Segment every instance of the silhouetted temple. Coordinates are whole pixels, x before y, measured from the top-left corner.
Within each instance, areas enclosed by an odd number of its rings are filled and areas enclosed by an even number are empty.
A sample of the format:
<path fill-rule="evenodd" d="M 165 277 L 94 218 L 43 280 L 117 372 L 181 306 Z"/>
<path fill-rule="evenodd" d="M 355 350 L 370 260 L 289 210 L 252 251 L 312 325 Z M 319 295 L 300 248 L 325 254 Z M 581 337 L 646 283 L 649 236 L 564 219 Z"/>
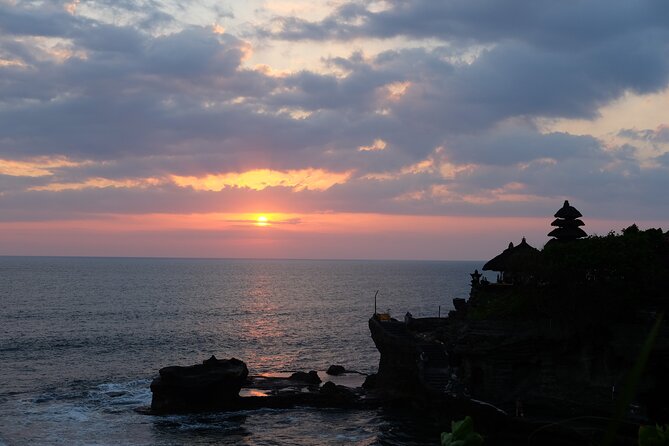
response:
<path fill-rule="evenodd" d="M 375 392 L 386 392 L 394 397 L 401 395 L 439 420 L 473 417 L 484 429 L 487 444 L 529 444 L 556 445 L 607 444 L 605 438 L 612 433 L 610 420 L 620 419 L 613 445 L 639 445 L 639 425 L 663 425 L 669 422 L 669 325 L 663 317 L 669 310 L 666 281 L 669 276 L 669 233 L 659 229 L 641 230 L 635 225 L 605 236 L 588 236 L 582 229 L 581 213 L 566 201 L 556 214 L 550 241 L 540 251 L 530 246 L 524 238 L 520 244 L 509 243 L 508 248 L 482 266 L 484 270 L 499 271 L 497 283 L 489 283 L 477 269 L 472 273 L 469 299 L 456 297 L 447 317 L 409 317 L 403 322 L 376 314 L 369 320 L 371 335 L 380 353 L 378 373 L 371 382 Z"/>
<path fill-rule="evenodd" d="M 529 273 L 538 257 L 539 250 L 529 245 L 523 236 L 521 243 L 516 246 L 512 243 L 501 253 L 486 263 L 483 267 L 483 271 L 499 271 L 498 283 L 510 284 L 514 283 L 525 282 L 529 279 Z M 556 227 L 547 235 L 555 238 L 550 241 L 570 241 L 587 237 L 587 233 L 581 228 L 585 223 L 579 218 L 583 215 L 565 199 L 563 206 L 554 215 L 555 219 L 550 225 Z M 479 280 L 472 277 L 477 282 Z"/>
<path fill-rule="evenodd" d="M 583 216 L 577 209 L 570 205 L 568 201 L 565 200 L 562 208 L 557 211 L 553 216 L 557 218 L 551 223 L 551 226 L 557 227 L 547 234 L 559 241 L 570 241 L 586 237 L 587 233 L 579 227 L 584 226 L 584 222 L 578 218 Z"/>

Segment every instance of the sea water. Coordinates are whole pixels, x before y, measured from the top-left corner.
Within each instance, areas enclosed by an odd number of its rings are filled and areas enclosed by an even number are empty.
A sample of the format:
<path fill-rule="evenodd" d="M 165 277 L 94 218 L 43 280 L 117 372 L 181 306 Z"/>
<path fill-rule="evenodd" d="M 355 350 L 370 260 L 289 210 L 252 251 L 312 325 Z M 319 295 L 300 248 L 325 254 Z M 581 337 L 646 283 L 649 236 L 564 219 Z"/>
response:
<path fill-rule="evenodd" d="M 400 409 L 346 410 L 301 408 L 171 416 L 149 416 L 136 411 L 151 404 L 150 382 L 160 368 L 169 365 L 192 365 L 210 357 L 243 359 L 252 374 L 320 370 L 336 363 L 367 374 L 377 370 L 379 356 L 368 331 L 367 321 L 373 313 L 377 291 L 377 309 L 401 319 L 408 310 L 415 317 L 445 316 L 452 307 L 452 298 L 468 296 L 470 274 L 482 262 L 279 260 L 237 260 L 25 257 L 0 257 L 0 444 L 15 445 L 184 445 L 418 445 L 438 443 L 439 427 Z"/>

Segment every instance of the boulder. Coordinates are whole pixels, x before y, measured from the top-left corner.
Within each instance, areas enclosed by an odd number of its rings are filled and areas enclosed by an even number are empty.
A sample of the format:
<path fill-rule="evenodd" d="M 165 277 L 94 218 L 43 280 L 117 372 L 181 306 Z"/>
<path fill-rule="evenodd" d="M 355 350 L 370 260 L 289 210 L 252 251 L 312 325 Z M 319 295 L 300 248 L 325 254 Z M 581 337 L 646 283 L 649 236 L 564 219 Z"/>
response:
<path fill-rule="evenodd" d="M 327 369 L 326 373 L 329 375 L 337 376 L 346 373 L 346 369 L 343 366 L 339 365 L 332 365 Z"/>
<path fill-rule="evenodd" d="M 151 384 L 152 397 L 151 410 L 155 413 L 168 413 L 193 412 L 233 407 L 239 400 L 239 392 L 248 375 L 248 368 L 243 361 L 233 358 L 226 360 L 218 360 L 213 356 L 201 364 L 184 367 L 180 366 L 169 366 L 159 370 L 159 377 L 155 378 Z"/>
<path fill-rule="evenodd" d="M 298 381 L 303 382 L 307 384 L 313 385 L 317 385 L 321 383 L 321 380 L 316 371 L 312 371 L 306 372 L 299 371 L 292 374 L 289 378 L 289 380 L 294 381 Z"/>
<path fill-rule="evenodd" d="M 353 391 L 345 386 L 337 385 L 330 381 L 323 384 L 320 389 L 320 394 L 324 399 L 327 406 L 346 406 L 350 405 L 356 401 L 357 397 Z"/>

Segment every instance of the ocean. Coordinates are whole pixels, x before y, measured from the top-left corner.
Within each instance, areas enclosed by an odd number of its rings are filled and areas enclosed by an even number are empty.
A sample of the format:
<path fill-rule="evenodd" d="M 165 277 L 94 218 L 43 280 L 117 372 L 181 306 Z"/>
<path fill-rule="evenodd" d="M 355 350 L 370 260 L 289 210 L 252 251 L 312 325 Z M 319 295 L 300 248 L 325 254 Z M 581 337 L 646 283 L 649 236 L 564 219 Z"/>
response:
<path fill-rule="evenodd" d="M 454 297 L 468 297 L 470 273 L 483 262 L 425 261 L 247 260 L 39 257 L 0 257 L 0 445 L 437 445 L 439 433 L 445 426 L 434 426 L 424 419 L 399 409 L 357 410 L 314 409 L 266 410 L 174 416 L 149 416 L 136 411 L 151 404 L 150 382 L 163 366 L 196 364 L 213 355 L 219 358 L 235 357 L 246 362 L 251 374 L 322 370 L 335 363 L 367 374 L 376 371 L 379 357 L 366 324 L 374 309 L 374 295 L 378 289 L 377 308 L 401 319 L 408 310 L 415 318 L 448 314 Z"/>

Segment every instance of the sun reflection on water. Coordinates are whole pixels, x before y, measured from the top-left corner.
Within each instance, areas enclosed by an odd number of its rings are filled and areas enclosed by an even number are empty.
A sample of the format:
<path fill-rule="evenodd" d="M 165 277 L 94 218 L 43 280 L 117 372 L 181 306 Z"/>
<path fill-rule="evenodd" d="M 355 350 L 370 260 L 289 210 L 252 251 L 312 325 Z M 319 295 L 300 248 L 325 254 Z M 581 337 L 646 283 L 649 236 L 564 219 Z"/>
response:
<path fill-rule="evenodd" d="M 288 365 L 295 360 L 295 353 L 289 353 L 293 350 L 283 348 L 286 335 L 285 326 L 281 320 L 282 309 L 277 305 L 273 295 L 271 276 L 260 273 L 250 276 L 241 310 L 247 315 L 241 323 L 240 335 L 247 342 L 243 344 L 250 346 L 244 354 L 249 363 L 256 364 L 260 371 L 267 370 L 285 370 Z"/>

